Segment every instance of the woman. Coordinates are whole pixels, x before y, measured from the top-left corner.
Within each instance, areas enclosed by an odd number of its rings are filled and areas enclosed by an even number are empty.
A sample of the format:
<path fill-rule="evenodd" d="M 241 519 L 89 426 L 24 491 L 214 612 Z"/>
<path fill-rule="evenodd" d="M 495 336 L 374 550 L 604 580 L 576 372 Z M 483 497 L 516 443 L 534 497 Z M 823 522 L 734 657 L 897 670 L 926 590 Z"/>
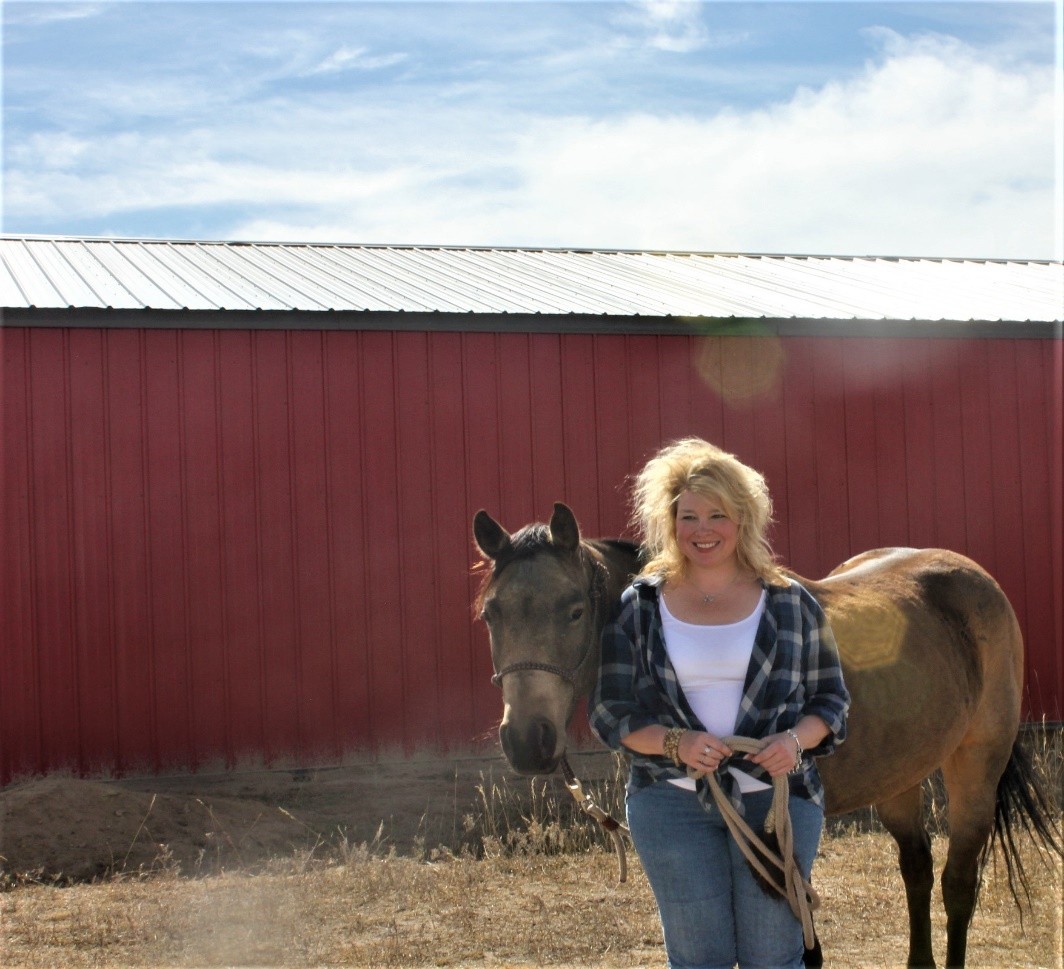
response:
<path fill-rule="evenodd" d="M 633 499 L 649 562 L 623 596 L 603 635 L 600 675 L 590 711 L 591 726 L 605 743 L 630 755 L 627 807 L 630 832 L 657 900 L 670 967 L 799 967 L 804 950 L 801 925 L 783 897 L 761 889 L 728 831 L 704 779 L 688 778 L 688 769 L 714 774 L 753 829 L 760 831 L 772 800 L 772 778 L 789 774 L 790 806 L 796 853 L 803 876 L 808 880 L 823 825 L 823 788 L 813 758 L 827 755 L 844 739 L 848 698 L 833 637 L 820 606 L 801 585 L 785 576 L 775 564 L 766 537 L 772 506 L 763 477 L 728 453 L 700 439 L 690 438 L 666 447 L 651 459 L 636 478 Z M 735 755 L 722 738 L 731 735 L 757 738 L 765 744 L 756 755 Z"/>

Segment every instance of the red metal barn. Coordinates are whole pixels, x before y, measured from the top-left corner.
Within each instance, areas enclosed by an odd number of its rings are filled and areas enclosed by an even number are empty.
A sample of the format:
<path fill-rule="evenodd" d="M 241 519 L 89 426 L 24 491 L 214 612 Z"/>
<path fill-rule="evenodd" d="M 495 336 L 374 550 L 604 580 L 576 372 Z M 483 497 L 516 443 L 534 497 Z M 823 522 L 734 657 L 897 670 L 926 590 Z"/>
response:
<path fill-rule="evenodd" d="M 0 782 L 58 769 L 95 773 L 330 763 L 424 750 L 455 753 L 489 743 L 500 709 L 483 632 L 469 606 L 478 583 L 469 521 L 482 506 L 511 528 L 548 516 L 556 498 L 572 505 L 588 535 L 619 534 L 626 528 L 625 480 L 663 441 L 692 433 L 714 440 L 766 472 L 777 503 L 776 549 L 795 570 L 817 578 L 854 553 L 885 545 L 945 546 L 969 554 L 996 575 L 1015 606 L 1028 641 L 1028 716 L 1060 721 L 1064 697 L 1061 524 L 1061 316 L 1064 270 L 1060 263 L 764 257 L 671 253 L 180 243 L 6 237 L 0 240 L 3 365 L 3 529 L 0 647 Z"/>

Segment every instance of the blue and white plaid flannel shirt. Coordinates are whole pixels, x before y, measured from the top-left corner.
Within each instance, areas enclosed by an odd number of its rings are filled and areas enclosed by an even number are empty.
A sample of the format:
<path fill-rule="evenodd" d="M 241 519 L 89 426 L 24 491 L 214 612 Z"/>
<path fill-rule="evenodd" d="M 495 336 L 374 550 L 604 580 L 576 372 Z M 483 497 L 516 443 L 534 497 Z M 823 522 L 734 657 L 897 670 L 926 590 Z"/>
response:
<path fill-rule="evenodd" d="M 849 694 L 845 686 L 834 636 L 819 604 L 800 583 L 791 580 L 785 585 L 765 585 L 767 602 L 756 634 L 734 734 L 758 739 L 793 727 L 801 717 L 813 713 L 825 722 L 831 731 L 819 745 L 805 752 L 803 772 L 790 776 L 790 793 L 810 799 L 823 808 L 825 792 L 813 758 L 828 755 L 845 739 Z M 603 632 L 600 673 L 588 714 L 592 729 L 606 745 L 630 757 L 629 791 L 685 774 L 668 757 L 638 754 L 622 746 L 622 740 L 636 730 L 653 724 L 701 731 L 705 729 L 691 709 L 666 652 L 658 603 L 660 577 L 639 578 L 624 592 Z M 743 809 L 737 783 L 726 769 L 717 772 L 722 788 L 739 810 Z M 724 762 L 771 784 L 768 773 L 738 756 Z M 698 781 L 698 793 L 704 804 L 713 803 L 706 782 Z"/>

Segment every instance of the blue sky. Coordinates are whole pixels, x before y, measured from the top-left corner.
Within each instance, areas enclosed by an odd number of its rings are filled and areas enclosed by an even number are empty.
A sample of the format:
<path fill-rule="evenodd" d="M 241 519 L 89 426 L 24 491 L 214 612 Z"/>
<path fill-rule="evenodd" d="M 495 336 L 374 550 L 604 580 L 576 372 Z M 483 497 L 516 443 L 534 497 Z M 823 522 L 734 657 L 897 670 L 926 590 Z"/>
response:
<path fill-rule="evenodd" d="M 520 2 L 119 2 L 3 2 L 3 232 L 73 235 L 418 244 L 561 246 L 727 251 L 1062 259 L 1060 2 L 979 2 Z"/>

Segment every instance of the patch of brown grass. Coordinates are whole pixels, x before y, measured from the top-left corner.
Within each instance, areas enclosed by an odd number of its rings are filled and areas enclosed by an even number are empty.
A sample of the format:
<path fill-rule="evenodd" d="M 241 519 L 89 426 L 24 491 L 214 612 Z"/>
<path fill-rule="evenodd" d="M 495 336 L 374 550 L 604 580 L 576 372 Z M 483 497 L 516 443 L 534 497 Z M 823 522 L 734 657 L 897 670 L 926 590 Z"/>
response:
<path fill-rule="evenodd" d="M 258 866 L 186 878 L 165 850 L 153 865 L 88 884 L 36 883 L 25 875 L 0 890 L 0 967 L 127 969 L 134 967 L 499 967 L 658 967 L 664 964 L 655 904 L 633 851 L 628 884 L 617 886 L 617 862 L 597 826 L 577 816 L 565 790 L 537 780 L 526 791 L 482 783 L 478 808 L 454 821 L 457 838 L 448 848 L 417 845 L 413 855 L 401 855 L 382 835 L 363 843 L 315 843 Z M 893 841 L 863 815 L 834 823 L 823 840 L 813 878 L 824 901 L 816 923 L 830 966 L 902 968 L 909 939 L 904 894 Z M 1031 884 L 1031 902 L 1021 916 L 1009 892 L 1003 864 L 989 866 L 969 938 L 970 969 L 1058 969 L 1064 964 L 1062 860 L 1045 858 L 1025 837 L 1020 843 Z M 1060 735 L 1033 750 L 1041 779 L 1051 797 L 1060 797 Z M 592 788 L 601 804 L 615 809 L 620 795 L 616 777 Z M 945 918 L 937 893 L 933 908 L 936 951 L 944 956 Z M 937 875 L 941 873 L 947 842 L 940 832 L 933 839 Z"/>
<path fill-rule="evenodd" d="M 232 873 L 194 880 L 168 875 L 63 887 L 28 885 L 0 895 L 0 963 L 7 967 L 80 967 L 353 966 L 659 966 L 663 963 L 655 904 L 635 858 L 627 885 L 616 886 L 615 858 L 603 851 L 554 855 L 489 851 L 483 858 L 439 852 L 425 861 L 363 846 L 351 847 L 346 857 L 308 863 L 305 858 L 292 858 L 256 875 Z M 851 967 L 902 967 L 908 942 L 904 897 L 892 840 L 883 833 L 852 831 L 825 837 L 814 877 L 825 903 L 816 920 L 830 964 Z M 1061 865 L 1046 867 L 1030 848 L 1034 893 L 1022 926 L 1002 874 L 989 873 L 970 935 L 969 966 L 1053 969 L 1061 964 Z M 944 943 L 944 916 L 936 904 L 936 940 L 941 956 Z M 934 848 L 940 870 L 946 842 L 936 837 Z"/>

